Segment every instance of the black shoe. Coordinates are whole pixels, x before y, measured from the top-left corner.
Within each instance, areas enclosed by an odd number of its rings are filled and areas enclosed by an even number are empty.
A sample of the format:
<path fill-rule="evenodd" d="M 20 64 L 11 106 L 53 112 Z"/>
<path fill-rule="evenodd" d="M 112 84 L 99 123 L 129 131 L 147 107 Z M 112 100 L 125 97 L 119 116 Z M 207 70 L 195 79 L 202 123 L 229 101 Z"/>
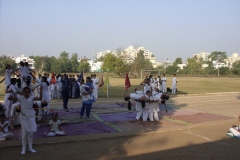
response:
<path fill-rule="evenodd" d="M 67 112 L 70 110 L 66 109 L 64 110 Z"/>

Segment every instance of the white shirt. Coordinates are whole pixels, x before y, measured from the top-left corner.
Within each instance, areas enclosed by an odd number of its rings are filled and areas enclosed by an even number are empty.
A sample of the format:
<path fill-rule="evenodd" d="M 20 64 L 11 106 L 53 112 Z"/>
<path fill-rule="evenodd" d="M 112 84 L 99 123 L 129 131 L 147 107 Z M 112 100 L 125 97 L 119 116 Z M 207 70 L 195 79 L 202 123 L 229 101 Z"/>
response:
<path fill-rule="evenodd" d="M 98 84 L 95 83 L 98 83 L 98 79 L 94 78 L 96 79 L 93 79 L 93 81 L 94 89 L 98 88 Z"/>
<path fill-rule="evenodd" d="M 49 123 L 51 127 L 51 131 L 59 131 L 58 127 L 61 123 L 60 119 L 59 121 L 58 119 L 57 122 L 53 122 L 53 120 L 50 120 Z"/>
<path fill-rule="evenodd" d="M 165 77 L 164 77 L 161 79 L 163 83 L 166 83 L 167 78 Z"/>
<path fill-rule="evenodd" d="M 177 80 L 177 78 L 175 77 L 173 77 L 172 84 L 176 84 Z"/>
<path fill-rule="evenodd" d="M 5 74 L 5 79 L 4 83 L 5 85 L 9 85 L 11 82 L 10 83 L 11 75 L 12 70 L 10 69 L 6 69 Z"/>
<path fill-rule="evenodd" d="M 18 101 L 20 102 L 21 106 L 21 119 L 27 119 L 31 118 L 35 116 L 35 110 L 34 112 L 33 106 L 34 96 L 30 96 L 29 98 L 25 98 L 24 96 L 18 96 Z"/>
<path fill-rule="evenodd" d="M 145 95 L 147 91 L 151 91 L 151 85 L 145 84 L 144 87 L 144 93 Z"/>

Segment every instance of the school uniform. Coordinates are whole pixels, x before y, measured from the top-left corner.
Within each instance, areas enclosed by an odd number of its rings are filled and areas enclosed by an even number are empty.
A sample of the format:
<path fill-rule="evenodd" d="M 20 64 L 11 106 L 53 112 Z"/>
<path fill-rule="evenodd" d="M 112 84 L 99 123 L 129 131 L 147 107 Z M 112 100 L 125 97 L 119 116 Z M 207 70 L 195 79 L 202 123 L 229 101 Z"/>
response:
<path fill-rule="evenodd" d="M 164 77 L 160 80 L 162 80 L 162 92 L 165 93 L 167 92 L 166 81 L 167 79 L 168 78 Z"/>
<path fill-rule="evenodd" d="M 0 121 L 0 127 L 2 127 L 6 125 L 5 129 L 4 127 L 4 132 L 0 132 L 0 140 L 6 140 L 4 139 L 9 138 L 13 136 L 13 134 L 9 132 L 8 131 L 8 127 L 9 123 L 10 122 L 6 121 L 2 124 Z"/>
<path fill-rule="evenodd" d="M 47 136 L 51 136 L 49 137 L 59 135 L 65 135 L 65 132 L 63 131 L 59 131 L 59 130 L 58 126 L 62 123 L 61 122 L 60 120 L 57 120 L 57 122 L 54 122 L 52 119 L 51 121 L 50 119 L 49 124 L 51 127 L 51 131 L 49 132 Z"/>
<path fill-rule="evenodd" d="M 57 97 L 57 99 L 59 99 L 63 96 L 61 96 L 62 85 L 61 81 L 61 77 L 58 77 L 56 81 Z"/>
<path fill-rule="evenodd" d="M 20 66 L 19 69 L 20 70 L 20 74 L 21 82 L 23 82 L 27 77 L 26 72 L 26 68 L 24 66 Z"/>
<path fill-rule="evenodd" d="M 11 78 L 11 74 L 12 70 L 10 69 L 6 69 L 5 74 L 5 79 L 4 83 L 6 87 L 11 84 L 11 80 L 10 82 Z"/>
<path fill-rule="evenodd" d="M 159 113 L 160 109 L 159 111 L 159 105 L 158 101 L 160 101 L 160 98 L 162 94 L 157 92 L 152 92 L 152 96 L 149 98 L 155 102 L 150 102 L 149 105 L 149 117 L 150 121 L 154 121 L 154 119 L 158 121 L 159 121 L 158 111 Z"/>
<path fill-rule="evenodd" d="M 85 111 L 85 107 L 86 109 L 86 117 L 89 118 L 90 118 L 90 114 L 92 106 L 92 103 L 95 102 L 95 98 L 93 94 L 93 93 L 88 94 L 90 95 L 82 95 L 82 107 L 80 113 L 80 117 L 82 117 Z M 94 89 L 94 87 L 92 83 L 91 82 L 84 84 L 90 87 L 89 88 L 85 88 L 88 93 L 89 89 L 90 88 Z M 93 97 L 92 100 L 91 99 L 90 101 L 88 96 Z M 80 90 L 82 93 L 81 89 Z"/>
<path fill-rule="evenodd" d="M 176 77 L 173 77 L 172 84 L 172 93 L 175 94 L 176 93 L 176 89 L 177 79 Z"/>
<path fill-rule="evenodd" d="M 19 103 L 20 101 L 21 107 L 20 117 L 22 132 L 22 150 L 25 152 L 22 154 L 26 154 L 25 153 L 27 142 L 27 140 L 28 138 L 28 142 L 29 150 L 32 150 L 33 132 L 36 132 L 37 130 L 37 128 L 35 120 L 35 112 L 33 108 L 33 106 L 34 96 L 30 96 L 29 98 L 25 98 L 24 96 L 19 96 L 18 99 Z"/>
<path fill-rule="evenodd" d="M 96 79 L 93 79 L 94 91 L 94 95 L 96 99 L 98 96 L 98 79 L 94 78 Z M 97 84 L 96 85 L 96 83 L 97 83 Z"/>
<path fill-rule="evenodd" d="M 152 88 L 151 84 L 151 82 L 149 86 L 146 82 L 144 85 L 144 93 L 145 95 L 147 91 L 151 91 L 151 86 Z"/>
<path fill-rule="evenodd" d="M 8 100 L 8 99 L 10 96 L 14 96 L 14 95 L 17 91 L 16 87 L 14 86 L 16 85 L 11 84 L 7 90 L 7 91 L 11 91 L 11 90 L 14 92 L 7 93 L 5 94 L 5 98 L 4 103 L 6 108 L 5 113 L 6 117 L 9 117 L 10 115 L 11 109 L 13 102 L 12 100 Z"/>
<path fill-rule="evenodd" d="M 149 116 L 149 107 L 150 103 L 149 102 L 145 102 L 145 106 L 142 110 L 143 112 L 143 121 L 147 121 L 147 120 Z M 147 95 L 145 95 L 145 99 L 148 100 L 149 100 L 150 97 Z"/>
<path fill-rule="evenodd" d="M 136 118 L 138 121 L 142 116 L 143 110 L 142 103 L 138 101 L 135 101 L 135 105 L 137 113 Z M 143 96 L 144 92 L 143 94 L 143 91 L 136 91 L 137 95 L 142 96 Z"/>

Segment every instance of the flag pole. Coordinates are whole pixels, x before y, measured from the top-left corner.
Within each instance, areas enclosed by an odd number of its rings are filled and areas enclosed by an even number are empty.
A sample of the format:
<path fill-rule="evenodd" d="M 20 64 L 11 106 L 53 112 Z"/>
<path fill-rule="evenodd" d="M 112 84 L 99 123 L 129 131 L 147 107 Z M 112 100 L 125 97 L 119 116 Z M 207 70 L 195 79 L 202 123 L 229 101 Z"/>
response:
<path fill-rule="evenodd" d="M 107 98 L 109 98 L 108 93 L 108 84 L 107 87 Z"/>

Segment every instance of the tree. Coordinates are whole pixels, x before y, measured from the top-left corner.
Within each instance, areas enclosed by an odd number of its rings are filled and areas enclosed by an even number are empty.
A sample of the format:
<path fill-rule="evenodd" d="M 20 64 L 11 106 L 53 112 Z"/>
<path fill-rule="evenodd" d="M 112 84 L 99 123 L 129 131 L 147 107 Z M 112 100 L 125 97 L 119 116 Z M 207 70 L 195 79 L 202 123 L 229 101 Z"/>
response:
<path fill-rule="evenodd" d="M 71 67 L 72 72 L 77 72 L 78 66 L 79 66 L 78 59 L 78 54 L 77 53 L 73 53 L 70 60 L 71 64 L 72 69 Z"/>
<path fill-rule="evenodd" d="M 3 74 L 4 73 L 6 69 L 6 65 L 9 64 L 13 67 L 11 67 L 14 71 L 17 67 L 17 66 L 14 60 L 7 56 L 3 55 L 0 57 L 1 64 L 0 62 L 0 73 Z"/>
<path fill-rule="evenodd" d="M 80 61 L 79 64 L 78 69 L 77 67 L 78 71 L 82 71 L 86 73 L 90 72 L 91 70 L 90 64 L 87 62 L 87 59 L 84 59 Z"/>
<path fill-rule="evenodd" d="M 137 53 L 137 57 L 134 60 L 132 64 L 132 71 L 136 74 L 137 74 L 142 70 L 152 70 L 153 68 L 152 64 L 149 59 L 145 59 L 144 55 L 144 51 L 140 50 L 138 54 Z"/>
<path fill-rule="evenodd" d="M 110 53 L 108 53 L 103 57 L 104 61 L 103 59 L 103 63 L 102 67 L 103 71 L 114 72 L 115 70 L 117 58 L 114 54 Z"/>
<path fill-rule="evenodd" d="M 226 52 L 214 51 L 213 53 L 212 51 L 209 57 L 212 61 L 216 61 L 218 63 L 223 63 L 224 61 L 227 57 L 227 56 Z M 218 77 L 220 75 L 219 72 L 220 72 L 218 67 Z"/>
<path fill-rule="evenodd" d="M 176 59 L 173 63 L 173 66 L 177 66 L 178 64 L 182 64 L 183 60 L 182 62 L 182 58 L 179 57 L 177 58 Z"/>
<path fill-rule="evenodd" d="M 61 53 L 59 59 L 58 57 L 59 64 L 61 68 L 61 72 L 71 72 L 71 67 L 72 69 L 71 64 L 71 63 L 69 59 L 69 53 L 68 53 L 64 51 L 64 52 Z"/>
<path fill-rule="evenodd" d="M 202 68 L 202 64 L 199 62 L 198 61 L 196 56 L 192 57 L 194 58 L 189 58 L 187 59 L 187 63 L 186 70 L 187 74 L 199 74 L 201 72 Z"/>
<path fill-rule="evenodd" d="M 165 73 L 169 74 L 173 74 L 177 72 L 178 68 L 176 65 L 172 65 L 174 66 L 170 66 L 166 67 Z"/>

